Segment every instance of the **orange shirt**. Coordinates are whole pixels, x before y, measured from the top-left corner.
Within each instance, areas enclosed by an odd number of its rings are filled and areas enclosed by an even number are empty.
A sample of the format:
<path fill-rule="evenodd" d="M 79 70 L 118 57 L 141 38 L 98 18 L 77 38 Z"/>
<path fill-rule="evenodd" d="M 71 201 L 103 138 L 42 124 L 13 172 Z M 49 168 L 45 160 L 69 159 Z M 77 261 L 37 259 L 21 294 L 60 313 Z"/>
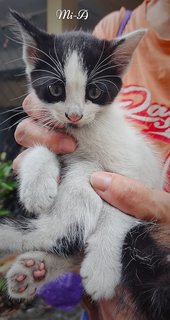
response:
<path fill-rule="evenodd" d="M 130 66 L 123 80 L 123 87 L 118 97 L 126 111 L 128 118 L 140 127 L 143 133 L 147 134 L 151 138 L 162 153 L 164 162 L 162 186 L 166 191 L 170 192 L 170 40 L 166 40 L 161 38 L 146 20 L 146 12 L 147 0 L 133 11 L 131 17 L 124 30 L 124 34 L 140 28 L 147 28 L 148 31 L 135 50 Z M 111 13 L 98 23 L 93 33 L 98 38 L 110 40 L 115 37 L 126 12 L 126 8 L 122 8 L 118 11 Z"/>

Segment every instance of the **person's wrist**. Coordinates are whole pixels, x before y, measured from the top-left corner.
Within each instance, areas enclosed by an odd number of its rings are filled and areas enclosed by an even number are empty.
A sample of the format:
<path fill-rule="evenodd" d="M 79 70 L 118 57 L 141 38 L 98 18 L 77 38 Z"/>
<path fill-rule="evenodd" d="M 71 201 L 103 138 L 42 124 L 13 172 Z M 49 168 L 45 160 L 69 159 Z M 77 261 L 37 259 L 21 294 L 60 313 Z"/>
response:
<path fill-rule="evenodd" d="M 156 189 L 155 193 L 155 197 L 157 200 L 157 208 L 155 208 L 159 215 L 159 220 L 163 223 L 165 223 L 170 224 L 170 194 L 164 191 L 157 191 Z"/>

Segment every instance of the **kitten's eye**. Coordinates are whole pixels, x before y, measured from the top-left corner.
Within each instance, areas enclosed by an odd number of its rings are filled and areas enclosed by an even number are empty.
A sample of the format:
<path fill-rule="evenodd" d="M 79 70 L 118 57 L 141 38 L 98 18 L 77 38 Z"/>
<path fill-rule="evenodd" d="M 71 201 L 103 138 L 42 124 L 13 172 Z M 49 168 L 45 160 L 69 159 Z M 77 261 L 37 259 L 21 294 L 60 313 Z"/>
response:
<path fill-rule="evenodd" d="M 58 98 L 63 95 L 64 89 L 62 84 L 55 83 L 50 85 L 49 84 L 48 89 L 51 95 L 57 98 Z"/>
<path fill-rule="evenodd" d="M 101 90 L 95 85 L 91 85 L 89 89 L 88 90 L 88 94 L 89 98 L 91 98 L 93 100 L 97 99 L 101 96 L 102 92 L 102 90 Z"/>

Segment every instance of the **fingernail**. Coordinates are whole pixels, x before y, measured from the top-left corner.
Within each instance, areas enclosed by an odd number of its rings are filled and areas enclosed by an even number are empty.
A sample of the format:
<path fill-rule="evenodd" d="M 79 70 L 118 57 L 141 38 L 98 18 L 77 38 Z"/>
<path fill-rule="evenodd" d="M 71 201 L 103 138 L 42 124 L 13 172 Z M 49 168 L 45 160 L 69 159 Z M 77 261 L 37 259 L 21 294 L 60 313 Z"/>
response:
<path fill-rule="evenodd" d="M 97 189 L 101 191 L 106 191 L 110 185 L 112 180 L 112 178 L 110 174 L 109 173 L 101 172 L 96 172 L 92 174 L 90 181 L 92 185 L 95 188 L 93 189 Z"/>
<path fill-rule="evenodd" d="M 62 139 L 59 143 L 59 151 L 62 153 L 67 153 L 72 152 L 74 151 L 76 147 L 76 143 L 69 138 L 66 138 Z"/>
<path fill-rule="evenodd" d="M 19 142 L 19 144 L 23 141 L 23 137 L 25 136 L 25 131 L 23 130 L 19 132 L 17 132 L 17 136 L 16 134 L 15 138 L 18 144 Z"/>
<path fill-rule="evenodd" d="M 24 100 L 22 104 L 23 109 L 25 110 L 25 108 L 27 108 L 31 103 L 31 94 L 29 94 Z"/>

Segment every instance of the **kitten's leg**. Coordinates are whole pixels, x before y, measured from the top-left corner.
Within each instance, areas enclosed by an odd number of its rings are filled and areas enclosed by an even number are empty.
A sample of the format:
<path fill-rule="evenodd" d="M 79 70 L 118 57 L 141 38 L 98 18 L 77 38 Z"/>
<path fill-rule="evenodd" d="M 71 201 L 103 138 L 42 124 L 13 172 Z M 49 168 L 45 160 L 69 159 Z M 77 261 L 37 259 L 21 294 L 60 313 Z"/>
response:
<path fill-rule="evenodd" d="M 50 215 L 40 215 L 34 219 L 20 217 L 17 219 L 13 219 L 9 217 L 0 219 L 0 250 L 6 250 L 19 251 L 23 252 L 33 250 L 41 250 L 49 252 L 55 252 L 59 255 L 70 253 L 72 248 L 76 247 L 78 251 L 83 248 L 89 235 L 95 230 L 99 216 L 103 206 L 103 202 L 90 185 L 89 180 L 90 174 L 98 169 L 93 165 L 88 163 L 80 164 L 74 164 L 73 168 L 71 168 L 59 185 L 57 198 Z"/>
<path fill-rule="evenodd" d="M 83 279 L 84 285 L 87 292 L 95 301 L 102 298 L 108 299 L 113 297 L 116 286 L 120 283 L 122 267 L 121 259 L 123 243 L 127 233 L 138 221 L 126 215 L 106 204 L 104 206 L 104 210 L 95 232 L 91 237 L 89 237 L 86 251 L 86 255 L 82 263 L 80 273 Z"/>
<path fill-rule="evenodd" d="M 78 258 L 62 258 L 55 255 L 46 253 L 41 251 L 31 251 L 23 254 L 18 257 L 9 270 L 6 276 L 9 296 L 13 298 L 22 299 L 20 298 L 28 299 L 32 299 L 36 292 L 36 289 L 40 287 L 45 283 L 50 280 L 66 272 L 73 271 L 78 264 Z"/>
<path fill-rule="evenodd" d="M 54 202 L 57 195 L 58 184 L 57 179 L 59 175 L 60 167 L 56 155 L 43 146 L 37 146 L 32 148 L 22 161 L 21 166 L 19 172 L 19 182 L 20 186 L 19 191 L 20 199 L 23 204 L 28 211 L 38 214 L 41 213 L 48 213 Z"/>
<path fill-rule="evenodd" d="M 55 206 L 54 211 L 57 217 L 68 225 L 70 225 L 70 239 L 74 239 L 76 234 L 81 241 L 81 238 L 85 244 L 88 236 L 95 230 L 97 223 L 99 217 L 103 206 L 103 202 L 91 186 L 90 183 L 90 177 L 93 172 L 101 169 L 94 163 L 85 162 L 77 163 L 73 161 L 66 176 L 62 180 L 59 187 Z"/>
<path fill-rule="evenodd" d="M 33 250 L 42 250 L 48 252 L 54 251 L 58 244 L 57 240 L 67 236 L 67 233 L 69 233 L 69 221 L 62 221 L 62 219 L 58 219 L 54 213 L 50 215 L 40 215 L 34 218 L 19 216 L 15 219 L 11 217 L 4 217 L 0 218 L 0 249 L 3 250 L 22 252 Z"/>

